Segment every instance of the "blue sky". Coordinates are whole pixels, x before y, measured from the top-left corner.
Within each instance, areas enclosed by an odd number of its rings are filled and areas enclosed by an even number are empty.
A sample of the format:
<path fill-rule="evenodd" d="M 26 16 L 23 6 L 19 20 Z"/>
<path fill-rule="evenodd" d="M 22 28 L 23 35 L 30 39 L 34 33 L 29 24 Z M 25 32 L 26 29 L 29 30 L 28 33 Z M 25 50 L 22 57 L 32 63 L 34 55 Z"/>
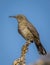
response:
<path fill-rule="evenodd" d="M 14 60 L 20 57 L 22 45 L 27 41 L 25 40 L 24 40 L 20 34 L 19 34 L 17 30 L 18 28 L 17 24 L 18 26 L 18 24 L 16 20 L 14 19 L 10 19 L 9 16 L 12 15 L 22 14 L 26 16 L 29 21 L 35 26 L 39 33 L 41 41 L 43 45 L 46 49 L 49 54 L 50 50 L 50 0 L 0 0 L 0 65 L 11 65 Z M 38 59 L 40 55 L 38 53 L 36 48 L 34 44 L 31 44 L 29 47 L 28 54 L 27 52 L 26 59 L 26 63 L 34 62 L 35 61 Z"/>

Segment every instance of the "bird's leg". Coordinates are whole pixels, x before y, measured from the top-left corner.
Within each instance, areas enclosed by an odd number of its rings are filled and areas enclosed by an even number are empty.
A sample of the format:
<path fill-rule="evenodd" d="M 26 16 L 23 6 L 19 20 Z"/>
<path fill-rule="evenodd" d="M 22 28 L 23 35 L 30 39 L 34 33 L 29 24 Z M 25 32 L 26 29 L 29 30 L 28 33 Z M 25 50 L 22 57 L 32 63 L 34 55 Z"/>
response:
<path fill-rule="evenodd" d="M 21 57 L 19 59 L 15 60 L 13 65 L 26 65 L 25 60 L 25 56 L 27 52 L 28 48 L 29 44 L 30 46 L 30 41 L 27 41 L 25 45 L 24 44 L 21 51 L 22 51 L 21 53 Z"/>

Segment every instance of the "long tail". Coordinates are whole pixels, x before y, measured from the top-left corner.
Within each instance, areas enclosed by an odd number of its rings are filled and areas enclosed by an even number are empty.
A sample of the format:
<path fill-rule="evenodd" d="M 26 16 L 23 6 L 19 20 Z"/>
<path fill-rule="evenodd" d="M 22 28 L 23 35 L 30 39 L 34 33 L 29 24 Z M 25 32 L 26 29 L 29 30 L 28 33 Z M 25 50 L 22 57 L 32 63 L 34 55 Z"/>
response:
<path fill-rule="evenodd" d="M 41 43 L 42 42 L 35 42 L 35 44 L 37 48 L 37 50 L 38 50 L 40 54 L 44 55 L 48 54 L 47 53 L 45 49 Z"/>

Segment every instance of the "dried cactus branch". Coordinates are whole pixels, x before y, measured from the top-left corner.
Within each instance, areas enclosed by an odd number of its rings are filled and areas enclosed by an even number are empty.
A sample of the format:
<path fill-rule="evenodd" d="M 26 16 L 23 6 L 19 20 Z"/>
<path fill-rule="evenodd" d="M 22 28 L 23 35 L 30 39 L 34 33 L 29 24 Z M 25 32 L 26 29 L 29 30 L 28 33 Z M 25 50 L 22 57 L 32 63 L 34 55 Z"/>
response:
<path fill-rule="evenodd" d="M 13 65 L 26 65 L 25 58 L 25 56 L 28 50 L 28 46 L 30 45 L 30 41 L 27 41 L 25 45 L 23 45 L 21 52 L 22 50 L 21 55 L 22 56 L 18 59 L 14 61 Z"/>

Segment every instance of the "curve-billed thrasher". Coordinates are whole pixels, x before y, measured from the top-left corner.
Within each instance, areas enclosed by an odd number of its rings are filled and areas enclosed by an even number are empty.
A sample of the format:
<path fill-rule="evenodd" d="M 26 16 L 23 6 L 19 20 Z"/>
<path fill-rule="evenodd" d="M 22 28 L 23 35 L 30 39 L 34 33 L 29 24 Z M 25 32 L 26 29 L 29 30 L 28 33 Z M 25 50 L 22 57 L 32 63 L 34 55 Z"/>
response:
<path fill-rule="evenodd" d="M 47 54 L 46 50 L 45 49 L 42 45 L 40 41 L 39 35 L 35 27 L 29 22 L 25 16 L 20 14 L 20 15 L 15 16 L 11 16 L 9 17 L 16 18 L 18 22 L 18 32 L 28 41 L 29 40 L 31 42 L 35 42 L 35 44 L 40 54 L 44 55 Z"/>

